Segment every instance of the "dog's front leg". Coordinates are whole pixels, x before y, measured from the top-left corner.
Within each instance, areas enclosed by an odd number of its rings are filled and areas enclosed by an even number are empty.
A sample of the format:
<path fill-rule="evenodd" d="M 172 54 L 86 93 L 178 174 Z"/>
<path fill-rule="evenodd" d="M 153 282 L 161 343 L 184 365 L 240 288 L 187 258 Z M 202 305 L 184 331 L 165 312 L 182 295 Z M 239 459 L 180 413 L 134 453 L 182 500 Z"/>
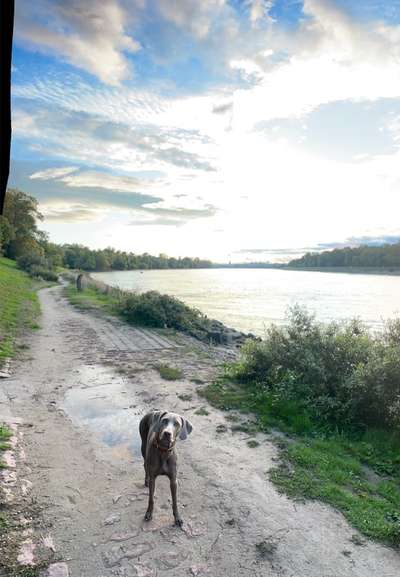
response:
<path fill-rule="evenodd" d="M 180 516 L 178 511 L 177 500 L 177 483 L 176 476 L 174 475 L 170 477 L 170 487 L 172 500 L 173 516 L 174 514 L 175 524 L 177 526 L 182 527 L 183 523 L 183 521 Z"/>
<path fill-rule="evenodd" d="M 145 520 L 147 521 L 151 520 L 153 512 L 154 504 L 155 481 L 155 477 L 151 476 L 148 478 L 149 494 L 148 508 L 145 515 Z"/>

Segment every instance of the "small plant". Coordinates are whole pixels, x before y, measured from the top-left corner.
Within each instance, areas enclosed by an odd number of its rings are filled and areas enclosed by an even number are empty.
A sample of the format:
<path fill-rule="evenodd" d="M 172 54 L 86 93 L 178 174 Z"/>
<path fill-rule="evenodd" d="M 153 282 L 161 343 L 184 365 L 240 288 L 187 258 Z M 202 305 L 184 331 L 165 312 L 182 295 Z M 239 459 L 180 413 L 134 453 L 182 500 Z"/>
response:
<path fill-rule="evenodd" d="M 8 527 L 9 523 L 8 523 L 7 519 L 4 514 L 0 513 L 0 535 L 6 531 Z"/>
<path fill-rule="evenodd" d="M 209 411 L 204 407 L 201 407 L 195 411 L 195 414 L 201 416 L 205 416 L 209 415 Z"/>
<path fill-rule="evenodd" d="M 251 439 L 247 441 L 247 443 L 248 447 L 253 448 L 254 448 L 260 445 L 260 443 L 258 441 L 254 439 Z"/>
<path fill-rule="evenodd" d="M 173 381 L 178 380 L 183 378 L 183 374 L 181 370 L 175 367 L 172 367 L 168 365 L 157 365 L 156 368 L 162 378 L 169 381 Z"/>
<path fill-rule="evenodd" d="M 183 401 L 190 401 L 192 400 L 192 396 L 191 394 L 187 394 L 183 393 L 185 394 L 178 394 L 178 398 Z"/>

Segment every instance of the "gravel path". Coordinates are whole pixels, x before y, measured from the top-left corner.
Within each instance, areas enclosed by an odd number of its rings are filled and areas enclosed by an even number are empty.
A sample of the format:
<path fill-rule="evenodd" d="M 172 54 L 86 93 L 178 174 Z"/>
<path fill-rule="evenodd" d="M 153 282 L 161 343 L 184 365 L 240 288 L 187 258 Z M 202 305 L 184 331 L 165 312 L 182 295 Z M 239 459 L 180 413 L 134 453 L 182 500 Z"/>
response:
<path fill-rule="evenodd" d="M 209 407 L 206 415 L 195 414 L 204 403 L 197 394 L 198 382 L 211 379 L 222 356 L 188 340 L 178 342 L 152 331 L 135 330 L 117 321 L 74 309 L 62 296 L 61 286 L 40 291 L 42 311 L 41 327 L 30 340 L 26 358 L 17 364 L 13 377 L 0 383 L 9 400 L 12 413 L 20 422 L 32 495 L 40 507 L 45 525 L 49 527 L 57 553 L 67 565 L 71 577 L 156 576 L 262 577 L 400 577 L 400 554 L 372 541 L 358 547 L 353 538 L 356 532 L 338 512 L 318 502 L 296 503 L 278 494 L 265 473 L 276 463 L 277 451 L 267 437 L 258 434 L 259 447 L 248 448 L 245 433 L 232 433 L 223 414 Z M 179 445 L 179 494 L 184 530 L 173 527 L 167 478 L 157 479 L 154 519 L 147 524 L 143 521 L 147 494 L 143 484 L 143 470 L 137 426 L 142 415 L 151 408 L 164 408 L 185 414 L 194 424 L 193 435 Z M 181 367 L 185 378 L 171 383 L 162 379 L 153 367 L 160 362 Z"/>

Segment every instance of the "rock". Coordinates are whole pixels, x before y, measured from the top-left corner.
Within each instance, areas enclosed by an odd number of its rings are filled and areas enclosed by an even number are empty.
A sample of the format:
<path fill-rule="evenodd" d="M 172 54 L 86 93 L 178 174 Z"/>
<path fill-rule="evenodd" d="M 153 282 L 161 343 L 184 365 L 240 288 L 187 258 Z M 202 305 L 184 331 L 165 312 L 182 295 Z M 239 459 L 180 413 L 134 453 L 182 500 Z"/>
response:
<path fill-rule="evenodd" d="M 145 566 L 141 564 L 137 564 L 133 565 L 134 570 L 135 568 L 136 573 L 136 577 L 155 577 L 156 573 L 155 572 L 152 568 Z"/>
<path fill-rule="evenodd" d="M 112 547 L 109 551 L 105 551 L 102 553 L 103 563 L 107 568 L 111 568 L 117 565 L 124 559 L 132 559 L 138 557 L 147 552 L 153 547 L 149 544 L 143 543 L 139 543 L 132 545 L 128 550 L 125 546 L 121 545 Z"/>
<path fill-rule="evenodd" d="M 40 577 L 69 577 L 69 573 L 67 564 L 63 562 L 58 562 L 60 563 L 54 563 L 50 565 L 47 569 L 41 572 L 40 573 Z"/>
<path fill-rule="evenodd" d="M 200 577 L 207 576 L 211 573 L 207 565 L 203 564 L 195 564 L 197 565 L 192 565 L 190 568 L 190 574 L 194 577 Z"/>
<path fill-rule="evenodd" d="M 121 521 L 121 515 L 119 514 L 113 514 L 106 518 L 103 524 L 106 526 L 107 525 L 112 525 Z"/>
<path fill-rule="evenodd" d="M 160 558 L 157 561 L 158 566 L 168 569 L 172 569 L 177 567 L 183 563 L 186 559 L 189 553 L 187 552 L 174 552 L 170 551 L 172 552 L 167 552 Z"/>

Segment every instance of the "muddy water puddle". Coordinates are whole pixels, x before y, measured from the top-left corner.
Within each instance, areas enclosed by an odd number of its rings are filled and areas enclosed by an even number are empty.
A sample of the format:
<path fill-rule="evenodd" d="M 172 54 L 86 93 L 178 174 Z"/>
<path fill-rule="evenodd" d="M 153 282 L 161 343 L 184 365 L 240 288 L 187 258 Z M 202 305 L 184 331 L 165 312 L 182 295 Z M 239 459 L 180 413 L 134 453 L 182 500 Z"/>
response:
<path fill-rule="evenodd" d="M 85 427 L 92 433 L 101 444 L 100 452 L 102 456 L 112 461 L 141 461 L 139 423 L 144 411 L 135 397 L 134 391 L 130 390 L 122 377 L 113 373 L 110 369 L 96 365 L 78 367 L 74 372 L 73 377 L 75 383 L 66 393 L 61 407 L 76 425 Z"/>

